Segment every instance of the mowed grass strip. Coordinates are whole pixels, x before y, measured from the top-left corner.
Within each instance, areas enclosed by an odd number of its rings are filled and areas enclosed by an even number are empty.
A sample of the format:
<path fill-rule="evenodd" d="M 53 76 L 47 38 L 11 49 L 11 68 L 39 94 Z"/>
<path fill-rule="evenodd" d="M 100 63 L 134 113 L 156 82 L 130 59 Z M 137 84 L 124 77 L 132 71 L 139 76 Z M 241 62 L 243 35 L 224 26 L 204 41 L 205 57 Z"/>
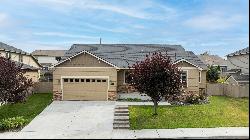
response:
<path fill-rule="evenodd" d="M 0 120 L 4 119 L 5 118 L 9 118 L 18 116 L 22 116 L 26 119 L 28 119 L 28 123 L 29 122 L 45 109 L 52 101 L 52 93 L 35 93 L 28 98 L 26 102 L 22 103 L 13 104 L 9 104 L 1 106 L 0 107 Z"/>
<path fill-rule="evenodd" d="M 209 96 L 210 103 L 208 104 L 199 105 L 179 106 L 158 106 L 158 116 L 152 116 L 153 110 L 153 106 L 129 106 L 130 121 L 130 125 L 131 129 L 162 129 L 185 128 L 203 128 L 226 127 L 249 127 L 249 98 L 234 98 L 222 96 Z"/>

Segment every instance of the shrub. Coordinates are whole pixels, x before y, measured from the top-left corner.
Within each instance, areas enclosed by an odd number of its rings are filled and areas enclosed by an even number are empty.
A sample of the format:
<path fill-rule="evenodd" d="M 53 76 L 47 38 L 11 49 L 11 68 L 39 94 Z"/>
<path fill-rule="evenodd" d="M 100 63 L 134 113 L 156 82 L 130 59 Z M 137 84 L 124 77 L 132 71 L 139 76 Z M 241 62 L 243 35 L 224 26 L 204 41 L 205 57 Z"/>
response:
<path fill-rule="evenodd" d="M 216 81 L 219 83 L 226 83 L 226 77 L 221 77 Z"/>
<path fill-rule="evenodd" d="M 139 102 L 143 100 L 136 98 L 127 98 L 122 100 L 132 102 Z"/>
<path fill-rule="evenodd" d="M 219 79 L 220 71 L 220 66 L 212 66 L 214 65 L 207 67 L 209 68 L 206 74 L 207 80 L 209 82 L 215 82 Z"/>
<path fill-rule="evenodd" d="M 199 104 L 200 102 L 201 98 L 199 94 L 200 93 L 194 92 L 188 91 L 190 92 L 187 92 L 186 96 L 185 103 L 194 104 Z"/>
<path fill-rule="evenodd" d="M 170 96 L 167 96 L 166 99 L 171 104 L 177 105 L 192 104 L 198 104 L 207 103 L 208 101 L 208 95 L 204 93 L 201 93 L 193 91 L 186 91 L 188 92 L 182 91 L 181 93 Z"/>
<path fill-rule="evenodd" d="M 4 119 L 0 122 L 0 130 L 12 130 L 20 128 L 24 126 L 28 121 L 28 120 L 23 118 L 23 116 L 17 116 L 19 117 L 15 117 Z"/>

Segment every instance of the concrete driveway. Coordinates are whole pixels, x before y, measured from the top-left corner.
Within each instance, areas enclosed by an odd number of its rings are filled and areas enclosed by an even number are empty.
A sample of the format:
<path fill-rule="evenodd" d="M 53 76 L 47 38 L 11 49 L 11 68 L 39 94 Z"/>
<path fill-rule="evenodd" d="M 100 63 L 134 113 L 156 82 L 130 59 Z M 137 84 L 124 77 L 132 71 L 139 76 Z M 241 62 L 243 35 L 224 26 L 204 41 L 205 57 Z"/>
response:
<path fill-rule="evenodd" d="M 11 137 L 22 138 L 81 138 L 111 138 L 113 127 L 113 123 L 115 102 L 97 101 L 55 101 L 50 105 L 39 115 L 29 124 L 19 132 L 15 134 L 12 133 Z"/>

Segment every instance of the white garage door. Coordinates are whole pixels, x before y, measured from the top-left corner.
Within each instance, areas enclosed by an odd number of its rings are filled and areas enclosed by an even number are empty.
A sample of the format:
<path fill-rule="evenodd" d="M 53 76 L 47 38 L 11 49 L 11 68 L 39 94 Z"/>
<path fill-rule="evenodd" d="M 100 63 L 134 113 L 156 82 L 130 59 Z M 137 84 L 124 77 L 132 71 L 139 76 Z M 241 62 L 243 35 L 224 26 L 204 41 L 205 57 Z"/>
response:
<path fill-rule="evenodd" d="M 63 100 L 81 100 L 100 101 L 106 101 L 107 99 L 108 81 L 107 79 L 99 78 L 64 78 L 63 81 Z"/>

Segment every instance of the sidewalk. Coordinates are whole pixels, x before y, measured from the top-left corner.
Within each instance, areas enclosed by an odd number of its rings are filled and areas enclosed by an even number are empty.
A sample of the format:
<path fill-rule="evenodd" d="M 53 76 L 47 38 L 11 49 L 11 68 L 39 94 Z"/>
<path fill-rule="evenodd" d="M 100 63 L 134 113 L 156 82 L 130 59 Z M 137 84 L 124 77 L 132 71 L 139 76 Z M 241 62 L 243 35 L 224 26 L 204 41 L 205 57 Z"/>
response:
<path fill-rule="evenodd" d="M 0 133 L 0 139 L 30 139 L 34 138 L 35 139 L 39 138 L 45 139 L 72 138 L 77 139 L 81 138 L 88 139 L 94 139 L 98 138 L 109 139 L 160 139 L 177 139 L 175 138 L 184 139 L 189 139 L 193 138 L 208 139 L 248 139 L 249 137 L 249 127 L 222 127 L 220 128 L 189 128 L 167 129 L 154 129 L 132 130 L 114 130 L 111 132 L 97 133 L 94 135 L 87 135 L 81 131 L 73 132 L 69 135 L 67 136 L 59 134 L 49 134 L 45 135 L 38 132 L 12 132 Z"/>
<path fill-rule="evenodd" d="M 249 127 L 221 127 L 219 128 L 188 128 L 168 129 L 153 129 L 133 130 L 115 130 L 114 129 L 112 138 L 117 139 L 127 138 L 128 139 L 150 139 L 165 138 L 163 139 L 170 138 L 175 138 L 184 139 L 197 138 L 222 139 L 226 139 L 224 138 L 231 139 L 248 139 L 249 137 Z"/>

